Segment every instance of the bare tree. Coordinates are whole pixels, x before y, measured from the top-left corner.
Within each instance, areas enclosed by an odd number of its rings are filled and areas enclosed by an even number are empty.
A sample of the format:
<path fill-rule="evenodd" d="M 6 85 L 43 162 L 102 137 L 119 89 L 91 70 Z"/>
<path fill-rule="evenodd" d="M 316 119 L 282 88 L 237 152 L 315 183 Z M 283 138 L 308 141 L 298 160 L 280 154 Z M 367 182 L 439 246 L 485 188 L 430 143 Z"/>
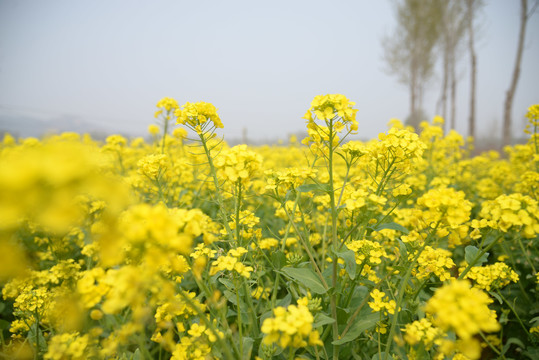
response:
<path fill-rule="evenodd" d="M 432 77 L 436 56 L 434 49 L 439 37 L 440 24 L 439 20 L 441 15 L 443 0 L 404 0 L 396 6 L 397 20 L 397 27 L 393 36 L 385 38 L 383 43 L 385 60 L 389 67 L 388 72 L 399 77 L 399 82 L 409 87 L 410 99 L 410 108 L 409 121 L 411 125 L 416 125 L 422 115 L 422 104 L 424 89 L 428 80 Z"/>
<path fill-rule="evenodd" d="M 476 111 L 475 104 L 476 106 L 476 92 L 477 70 L 477 58 L 474 45 L 474 39 L 475 37 L 473 24 L 475 11 L 482 5 L 482 0 L 466 0 L 467 7 L 466 11 L 468 38 L 468 48 L 470 56 L 470 112 L 468 125 L 469 125 L 468 135 L 475 138 L 476 121 L 475 117 Z"/>
<path fill-rule="evenodd" d="M 515 63 L 509 88 L 506 93 L 506 97 L 504 107 L 503 127 L 502 142 L 504 146 L 509 145 L 512 139 L 512 125 L 511 114 L 514 97 L 521 70 L 522 55 L 524 50 L 524 44 L 527 21 L 534 12 L 538 5 L 539 1 L 535 2 L 530 12 L 528 12 L 528 7 L 527 0 L 521 0 L 520 22 L 520 26 L 517 51 Z"/>
<path fill-rule="evenodd" d="M 467 29 L 466 24 L 467 16 L 463 1 L 455 1 L 442 2 L 440 23 L 441 24 L 439 44 L 443 57 L 443 75 L 441 96 L 438 102 L 438 108 L 441 108 L 442 116 L 447 119 L 447 103 L 448 98 L 447 94 L 450 90 L 450 128 L 454 129 L 456 125 L 456 100 L 457 82 L 456 69 L 458 56 Z"/>

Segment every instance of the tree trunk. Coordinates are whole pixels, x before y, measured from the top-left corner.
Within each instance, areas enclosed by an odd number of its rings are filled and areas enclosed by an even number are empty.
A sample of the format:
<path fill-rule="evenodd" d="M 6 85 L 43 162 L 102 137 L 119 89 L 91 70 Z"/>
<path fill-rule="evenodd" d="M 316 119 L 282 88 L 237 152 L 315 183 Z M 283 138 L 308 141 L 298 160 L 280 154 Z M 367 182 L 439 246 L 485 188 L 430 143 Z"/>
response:
<path fill-rule="evenodd" d="M 410 115 L 412 118 L 415 114 L 417 109 L 417 91 L 416 93 L 417 87 L 417 72 L 414 61 L 412 61 L 411 66 L 410 90 Z"/>
<path fill-rule="evenodd" d="M 521 0 L 521 19 L 517 52 L 517 54 L 511 82 L 509 88 L 506 93 L 506 98 L 504 107 L 503 136 L 503 146 L 509 145 L 512 140 L 511 117 L 512 106 L 515 93 L 520 73 L 520 69 L 524 45 L 525 32 L 527 20 L 527 0 Z"/>
<path fill-rule="evenodd" d="M 467 18 L 468 31 L 469 41 L 468 45 L 469 47 L 471 67 L 470 74 L 470 82 L 471 86 L 470 93 L 470 106 L 469 125 L 468 136 L 475 138 L 475 116 L 476 92 L 477 70 L 477 62 L 474 44 L 473 17 L 473 4 L 474 0 L 467 0 L 468 11 Z"/>
<path fill-rule="evenodd" d="M 448 87 L 449 59 L 449 55 L 450 51 L 447 39 L 449 35 L 447 25 L 447 9 L 442 16 L 442 26 L 443 60 L 443 65 L 442 86 L 440 98 L 437 106 L 438 110 L 446 122 L 447 120 L 447 91 Z"/>
<path fill-rule="evenodd" d="M 443 70 L 442 89 L 441 96 L 439 102 L 439 106 L 441 114 L 440 115 L 447 121 L 447 99 L 448 77 L 449 67 L 448 62 L 449 62 L 448 58 L 449 52 L 446 45 L 446 48 L 444 49 L 443 60 Z"/>
<path fill-rule="evenodd" d="M 450 99 L 451 103 L 450 114 L 450 129 L 456 129 L 456 90 L 457 86 L 456 71 L 456 60 L 454 54 L 450 59 Z"/>

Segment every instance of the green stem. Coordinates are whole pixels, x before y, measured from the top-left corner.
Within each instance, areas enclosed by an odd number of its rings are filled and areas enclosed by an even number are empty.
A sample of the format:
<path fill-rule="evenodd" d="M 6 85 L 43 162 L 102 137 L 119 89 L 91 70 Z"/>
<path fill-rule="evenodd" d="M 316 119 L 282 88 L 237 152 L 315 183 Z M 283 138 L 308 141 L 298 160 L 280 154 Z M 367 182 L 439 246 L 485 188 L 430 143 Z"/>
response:
<path fill-rule="evenodd" d="M 237 194 L 235 206 L 235 218 L 236 216 L 235 222 L 236 230 L 235 228 L 236 233 L 236 237 L 237 243 L 239 246 L 243 246 L 240 238 L 241 232 L 241 227 L 240 218 L 242 189 L 241 179 L 237 179 Z"/>
<path fill-rule="evenodd" d="M 277 273 L 274 285 L 271 302 L 271 309 L 275 308 L 277 296 L 281 274 Z M 286 240 L 288 237 L 292 224 L 292 220 L 289 220 L 289 221 L 285 230 L 285 233 L 282 239 L 281 244 L 281 251 L 284 252 L 286 245 Z M 299 194 L 298 192 L 293 208 L 293 213 L 295 213 L 297 204 L 299 199 Z M 282 205 L 286 212 L 285 202 L 282 202 Z"/>
<path fill-rule="evenodd" d="M 208 162 L 216 191 L 215 190 L 215 195 L 221 215 L 221 219 L 224 227 L 225 227 L 229 240 L 233 242 L 234 238 L 232 231 L 228 223 L 228 216 L 221 193 L 221 189 L 219 183 L 215 167 L 210 152 L 207 145 L 207 141 L 204 135 L 204 133 L 200 133 L 199 136 L 205 152 Z"/>
<path fill-rule="evenodd" d="M 287 209 L 285 207 L 285 211 L 288 216 L 293 227 L 304 249 L 309 257 L 311 263 L 315 271 L 319 277 L 323 285 L 326 290 L 330 288 L 329 287 L 323 276 L 323 275 L 311 252 L 306 240 L 303 237 L 298 228 Z"/>
<path fill-rule="evenodd" d="M 254 336 L 256 339 L 259 335 L 259 331 L 260 331 L 258 324 L 257 317 L 257 313 L 253 305 L 253 298 L 251 295 L 249 287 L 248 287 L 246 282 L 242 277 L 242 283 L 245 293 L 245 299 L 247 304 L 249 308 L 249 315 L 253 324 L 250 327 L 250 329 L 254 329 Z"/>
<path fill-rule="evenodd" d="M 289 360 L 293 360 L 294 358 L 294 357 L 296 350 L 292 348 L 289 348 L 288 359 Z"/>
<path fill-rule="evenodd" d="M 515 315 L 517 319 L 521 326 L 528 335 L 529 335 L 529 332 L 527 327 L 526 327 L 516 311 L 515 310 L 511 303 L 507 301 L 507 300 L 502 294 L 500 290 L 498 289 L 496 292 L 508 306 L 510 309 Z"/>
<path fill-rule="evenodd" d="M 167 111 L 167 115 L 164 118 L 164 130 L 162 142 L 161 153 L 164 154 L 164 150 L 165 146 L 166 137 L 168 130 L 168 121 L 169 123 L 168 116 L 170 115 L 170 111 Z"/>
<path fill-rule="evenodd" d="M 482 331 L 479 331 L 479 333 L 482 338 L 485 342 L 497 355 L 502 357 L 502 359 L 505 359 L 505 357 L 499 350 L 494 347 L 486 337 Z"/>
<path fill-rule="evenodd" d="M 396 304 L 395 313 L 392 317 L 391 327 L 389 333 L 387 342 L 385 347 L 384 360 L 386 359 L 390 351 L 392 343 L 398 317 L 400 310 L 404 297 L 405 289 L 407 285 L 408 281 L 420 255 L 424 249 L 427 243 L 427 238 L 423 245 L 417 252 L 412 262 L 408 266 L 408 268 L 402 281 L 400 287 L 398 291 L 398 296 Z M 436 227 L 431 234 L 436 232 L 437 226 Z"/>
<path fill-rule="evenodd" d="M 329 136 L 328 151 L 329 149 L 328 158 L 329 186 L 330 205 L 332 227 L 331 242 L 334 250 L 338 248 L 337 227 L 337 212 L 335 200 L 333 170 L 333 159 L 334 153 L 333 140 L 335 136 L 333 126 L 333 119 L 330 119 L 328 126 Z M 334 320 L 332 327 L 333 336 L 333 340 L 336 341 L 339 339 L 338 329 L 337 308 L 337 298 L 336 294 L 338 265 L 338 257 L 333 250 L 332 257 L 332 288 L 333 288 L 330 299 L 330 303 L 331 313 Z M 339 346 L 334 344 L 333 351 L 333 359 L 338 359 L 339 351 Z"/>
<path fill-rule="evenodd" d="M 242 356 L 243 354 L 243 328 L 241 316 L 240 300 L 239 291 L 239 287 L 237 281 L 237 276 L 234 276 L 236 298 L 237 304 L 237 320 L 238 324 L 239 340 L 239 351 Z"/>
<path fill-rule="evenodd" d="M 338 208 L 341 204 L 342 199 L 345 187 L 346 187 L 346 182 L 347 184 L 350 168 L 352 166 L 347 166 L 347 168 L 343 183 L 339 197 L 338 201 L 337 202 L 337 206 Z"/>
<path fill-rule="evenodd" d="M 36 308 L 35 317 L 35 347 L 36 345 L 35 359 L 38 359 L 39 357 L 40 348 L 39 341 L 39 322 L 40 320 L 38 311 Z"/>
<path fill-rule="evenodd" d="M 380 330 L 376 333 L 378 333 L 378 356 L 379 360 L 382 360 L 381 347 L 381 337 Z M 382 311 L 380 311 L 379 314 L 379 326 L 381 326 L 382 318 Z"/>
<path fill-rule="evenodd" d="M 526 250 L 523 245 L 520 237 L 518 237 L 518 242 L 521 249 L 527 261 L 530 265 L 533 271 L 533 274 L 536 274 L 537 272 Z"/>

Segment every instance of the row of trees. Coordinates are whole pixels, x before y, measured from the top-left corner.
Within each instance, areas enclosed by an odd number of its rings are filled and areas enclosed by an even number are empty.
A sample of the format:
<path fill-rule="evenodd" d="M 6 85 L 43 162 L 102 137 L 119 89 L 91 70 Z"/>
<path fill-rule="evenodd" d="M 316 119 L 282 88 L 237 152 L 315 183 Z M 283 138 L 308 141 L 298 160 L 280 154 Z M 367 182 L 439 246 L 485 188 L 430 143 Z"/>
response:
<path fill-rule="evenodd" d="M 468 135 L 476 137 L 476 109 L 477 57 L 475 47 L 476 26 L 475 17 L 484 5 L 483 0 L 402 0 L 396 4 L 397 26 L 393 35 L 384 39 L 384 52 L 389 72 L 398 77 L 399 82 L 409 87 L 410 101 L 410 111 L 408 123 L 415 126 L 425 118 L 423 111 L 423 97 L 426 85 L 433 76 L 437 61 L 441 61 L 442 69 L 440 98 L 437 103 L 437 110 L 447 121 L 451 129 L 456 127 L 457 61 L 466 50 L 469 55 L 470 97 L 469 102 Z M 515 65 L 509 88 L 506 93 L 503 122 L 503 145 L 509 144 L 511 140 L 511 114 L 513 101 L 519 78 L 527 22 L 539 3 L 537 0 L 529 9 L 527 0 L 521 0 L 520 27 Z"/>

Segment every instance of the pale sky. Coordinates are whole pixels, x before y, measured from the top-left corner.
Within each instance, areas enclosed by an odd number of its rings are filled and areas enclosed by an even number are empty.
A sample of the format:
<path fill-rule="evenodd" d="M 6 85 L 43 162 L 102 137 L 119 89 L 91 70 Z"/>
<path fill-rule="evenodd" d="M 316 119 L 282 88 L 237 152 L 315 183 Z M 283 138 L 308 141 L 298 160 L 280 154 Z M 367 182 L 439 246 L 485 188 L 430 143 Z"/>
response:
<path fill-rule="evenodd" d="M 174 97 L 179 103 L 205 101 L 213 103 L 218 109 L 223 123 L 225 139 L 240 138 L 245 126 L 249 139 L 262 140 L 286 139 L 289 134 L 305 129 L 303 116 L 315 94 L 342 93 L 357 103 L 360 138 L 370 138 L 387 129 L 386 124 L 392 118 L 406 119 L 409 109 L 408 89 L 385 72 L 381 42 L 384 35 L 390 35 L 396 25 L 391 1 L 232 1 L 40 0 L 0 0 L 0 128 L 3 119 L 25 117 L 40 119 L 71 118 L 93 123 L 102 128 L 132 135 L 145 135 L 148 125 L 154 122 L 155 103 L 162 97 Z M 477 19 L 481 26 L 480 37 L 477 41 L 478 63 L 478 90 L 477 115 L 481 134 L 486 137 L 500 135 L 504 101 L 515 59 L 519 21 L 519 0 L 486 0 L 486 6 Z M 529 20 L 521 75 L 513 107 L 515 132 L 521 132 L 526 107 L 539 102 L 539 12 Z M 457 129 L 466 136 L 468 111 L 468 54 L 463 52 L 458 70 L 459 76 Z M 440 92 L 440 74 L 427 88 L 424 103 L 427 114 L 433 117 Z"/>

